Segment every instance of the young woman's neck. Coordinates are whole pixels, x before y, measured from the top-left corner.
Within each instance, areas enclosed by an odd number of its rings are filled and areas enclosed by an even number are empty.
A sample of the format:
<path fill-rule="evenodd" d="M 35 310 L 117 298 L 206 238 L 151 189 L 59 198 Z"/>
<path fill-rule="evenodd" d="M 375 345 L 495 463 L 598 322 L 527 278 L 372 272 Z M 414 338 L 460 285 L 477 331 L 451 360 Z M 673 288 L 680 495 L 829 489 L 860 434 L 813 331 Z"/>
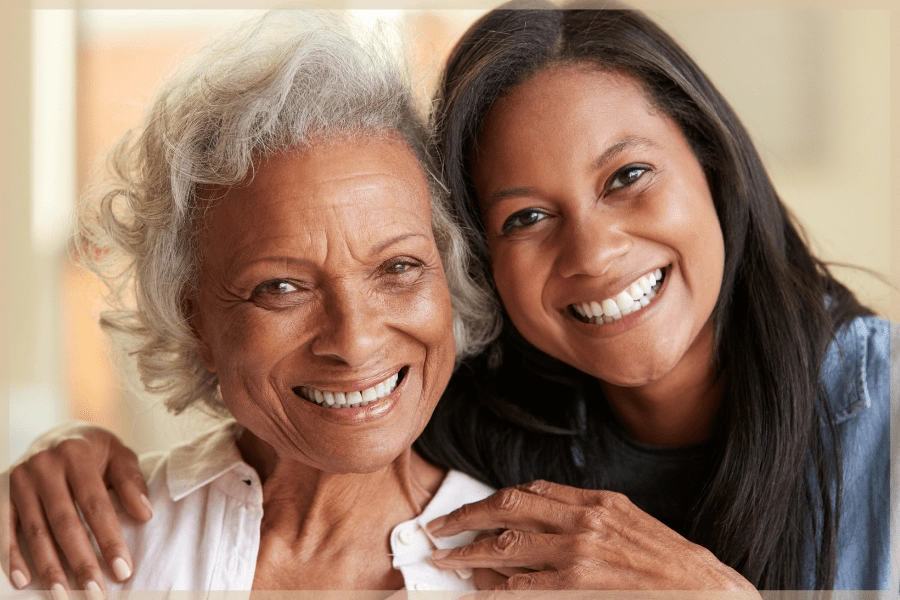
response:
<path fill-rule="evenodd" d="M 643 443 L 669 447 L 686 446 L 700 443 L 709 438 L 714 419 L 720 405 L 724 380 L 714 360 L 713 325 L 711 319 L 704 327 L 677 365 L 662 379 L 638 387 L 622 387 L 600 382 L 614 412 L 632 437 Z"/>

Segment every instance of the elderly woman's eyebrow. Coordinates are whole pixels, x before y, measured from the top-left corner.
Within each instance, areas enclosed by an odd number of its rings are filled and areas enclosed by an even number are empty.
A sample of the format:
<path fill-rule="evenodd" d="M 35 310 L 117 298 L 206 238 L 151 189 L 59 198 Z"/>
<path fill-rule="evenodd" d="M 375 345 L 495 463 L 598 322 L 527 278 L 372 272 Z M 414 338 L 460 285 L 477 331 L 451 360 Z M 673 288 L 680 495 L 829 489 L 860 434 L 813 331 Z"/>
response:
<path fill-rule="evenodd" d="M 390 247 L 405 240 L 416 237 L 420 237 L 427 241 L 431 239 L 430 235 L 422 232 L 406 232 L 397 235 L 389 239 L 373 245 L 369 250 L 370 254 L 378 254 Z"/>
<path fill-rule="evenodd" d="M 248 260 L 242 260 L 239 255 L 231 261 L 232 270 L 232 276 L 236 276 L 260 263 L 271 263 L 300 266 L 316 266 L 318 262 L 303 257 L 283 255 L 273 255 L 253 258 Z M 394 245 L 411 238 L 420 238 L 424 241 L 431 240 L 430 233 L 418 232 L 405 232 L 375 244 L 368 249 L 369 255 L 378 255 Z"/>

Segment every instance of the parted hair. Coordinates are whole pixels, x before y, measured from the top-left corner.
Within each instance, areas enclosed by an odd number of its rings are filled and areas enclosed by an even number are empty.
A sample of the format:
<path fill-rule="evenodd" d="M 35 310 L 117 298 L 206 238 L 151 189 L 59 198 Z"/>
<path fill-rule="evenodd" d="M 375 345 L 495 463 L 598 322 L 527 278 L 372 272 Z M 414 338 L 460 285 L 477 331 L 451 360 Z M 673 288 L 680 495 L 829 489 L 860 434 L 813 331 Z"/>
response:
<path fill-rule="evenodd" d="M 74 249 L 78 261 L 97 273 L 107 286 L 110 309 L 101 313 L 101 325 L 112 335 L 118 351 L 132 355 L 144 389 L 160 395 L 169 409 L 177 414 L 193 405 L 218 414 L 228 414 L 218 390 L 217 376 L 203 367 L 185 309 L 187 300 L 195 294 L 201 264 L 195 232 L 207 206 L 202 191 L 243 184 L 252 177 L 254 165 L 277 152 L 325 143 L 337 137 L 374 137 L 400 134 L 417 157 L 429 181 L 432 203 L 432 226 L 452 298 L 457 360 L 478 353 L 497 336 L 500 321 L 497 306 L 490 292 L 469 278 L 469 251 L 447 208 L 447 194 L 427 153 L 427 129 L 401 60 L 382 34 L 354 31 L 330 14 L 278 12 L 244 24 L 215 39 L 187 61 L 162 85 L 146 116 L 142 130 L 126 135 L 108 156 L 108 178 L 83 197 L 77 210 Z"/>

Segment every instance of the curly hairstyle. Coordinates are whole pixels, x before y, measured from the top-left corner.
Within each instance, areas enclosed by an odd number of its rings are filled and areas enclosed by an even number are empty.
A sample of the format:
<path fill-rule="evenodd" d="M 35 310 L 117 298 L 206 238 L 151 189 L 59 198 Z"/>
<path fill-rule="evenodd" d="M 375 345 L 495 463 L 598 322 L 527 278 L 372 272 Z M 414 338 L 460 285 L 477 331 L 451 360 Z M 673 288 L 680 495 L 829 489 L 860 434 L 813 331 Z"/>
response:
<path fill-rule="evenodd" d="M 117 349 L 132 354 L 144 389 L 162 396 L 168 409 L 177 414 L 194 405 L 216 414 L 227 415 L 215 374 L 207 371 L 196 352 L 196 340 L 186 317 L 185 301 L 195 293 L 200 264 L 194 229 L 208 207 L 199 191 L 237 185 L 252 176 L 255 163 L 286 149 L 325 143 L 336 137 L 401 134 L 418 159 L 429 181 L 432 201 L 432 228 L 443 263 L 453 305 L 453 325 L 458 359 L 479 353 L 499 332 L 499 311 L 490 291 L 469 279 L 469 250 L 449 211 L 447 196 L 427 151 L 427 129 L 408 82 L 405 69 L 384 40 L 374 33 L 366 38 L 327 14 L 282 13 L 272 13 L 227 32 L 186 62 L 159 90 L 139 134 L 126 135 L 109 156 L 110 183 L 83 198 L 77 213 L 74 245 L 78 259 L 106 282 L 111 309 L 101 314 L 101 325 L 113 336 Z"/>

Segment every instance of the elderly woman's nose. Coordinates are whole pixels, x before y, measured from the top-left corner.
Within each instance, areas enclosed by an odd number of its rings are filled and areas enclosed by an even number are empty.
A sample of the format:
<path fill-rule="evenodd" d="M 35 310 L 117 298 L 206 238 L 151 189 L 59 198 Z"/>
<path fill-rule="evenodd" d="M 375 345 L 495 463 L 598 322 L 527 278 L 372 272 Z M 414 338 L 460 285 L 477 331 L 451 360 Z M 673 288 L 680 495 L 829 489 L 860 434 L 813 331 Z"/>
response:
<path fill-rule="evenodd" d="M 633 244 L 631 236 L 623 230 L 620 224 L 610 219 L 606 219 L 600 216 L 594 216 L 589 219 L 582 219 L 571 223 L 562 231 L 557 254 L 557 270 L 560 275 L 567 278 L 581 275 L 592 276 L 602 275 L 614 260 L 628 253 Z"/>
<path fill-rule="evenodd" d="M 378 309 L 379 303 L 374 303 L 361 292 L 350 294 L 343 294 L 329 302 L 322 319 L 318 335 L 311 341 L 311 351 L 318 356 L 330 358 L 353 367 L 363 366 L 379 353 L 385 347 L 389 330 L 386 321 L 388 316 Z"/>

